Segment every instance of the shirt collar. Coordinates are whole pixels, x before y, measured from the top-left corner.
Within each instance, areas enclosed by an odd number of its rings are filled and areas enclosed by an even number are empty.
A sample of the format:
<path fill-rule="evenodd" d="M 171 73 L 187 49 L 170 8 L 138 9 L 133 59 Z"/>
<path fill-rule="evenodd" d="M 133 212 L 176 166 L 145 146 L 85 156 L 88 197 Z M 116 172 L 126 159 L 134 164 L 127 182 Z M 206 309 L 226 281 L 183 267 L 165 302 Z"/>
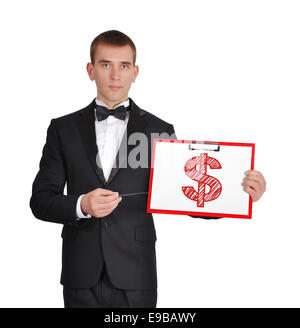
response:
<path fill-rule="evenodd" d="M 125 108 L 129 106 L 129 97 L 128 99 L 117 105 L 116 107 L 122 106 L 122 104 Z M 95 100 L 97 105 L 105 106 L 105 107 L 109 108 L 104 102 L 96 98 Z"/>

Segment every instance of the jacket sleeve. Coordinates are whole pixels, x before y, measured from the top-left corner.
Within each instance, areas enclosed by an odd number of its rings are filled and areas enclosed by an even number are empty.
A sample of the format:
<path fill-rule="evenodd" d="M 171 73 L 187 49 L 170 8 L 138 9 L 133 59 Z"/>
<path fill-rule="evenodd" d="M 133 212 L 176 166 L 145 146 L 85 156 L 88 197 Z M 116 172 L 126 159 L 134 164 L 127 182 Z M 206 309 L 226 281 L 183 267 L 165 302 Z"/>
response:
<path fill-rule="evenodd" d="M 175 132 L 174 127 L 171 123 L 168 131 L 168 133 L 170 137 L 169 139 L 172 140 L 177 140 L 177 137 Z M 223 217 L 206 217 L 190 215 L 189 216 L 194 218 L 211 219 L 219 219 Z"/>
<path fill-rule="evenodd" d="M 63 193 L 66 180 L 66 167 L 57 132 L 55 125 L 55 120 L 51 120 L 47 133 L 46 143 L 44 146 L 39 166 L 39 170 L 32 185 L 32 194 L 30 200 L 30 207 L 34 216 L 38 219 L 51 222 L 71 225 L 76 226 L 80 225 L 80 220 L 76 221 L 76 203 L 80 194 L 68 195 L 64 195 Z"/>

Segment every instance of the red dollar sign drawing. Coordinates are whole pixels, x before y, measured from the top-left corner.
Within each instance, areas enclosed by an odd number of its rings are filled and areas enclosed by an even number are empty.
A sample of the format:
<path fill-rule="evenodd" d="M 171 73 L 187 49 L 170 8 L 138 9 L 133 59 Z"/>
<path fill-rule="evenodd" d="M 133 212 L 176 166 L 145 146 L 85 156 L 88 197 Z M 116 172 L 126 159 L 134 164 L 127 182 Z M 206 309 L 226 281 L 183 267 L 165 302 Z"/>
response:
<path fill-rule="evenodd" d="M 204 202 L 215 200 L 220 195 L 222 190 L 222 186 L 219 180 L 211 176 L 207 175 L 207 164 L 212 169 L 222 169 L 221 165 L 217 159 L 207 156 L 207 153 L 201 153 L 200 156 L 193 157 L 187 161 L 184 167 L 185 173 L 193 180 L 198 182 L 198 192 L 191 186 L 186 186 L 182 187 L 183 192 L 185 196 L 194 201 L 197 201 L 197 207 L 204 207 Z M 210 188 L 209 193 L 205 193 L 205 187 L 207 184 Z M 198 164 L 199 166 L 199 170 L 195 169 Z"/>

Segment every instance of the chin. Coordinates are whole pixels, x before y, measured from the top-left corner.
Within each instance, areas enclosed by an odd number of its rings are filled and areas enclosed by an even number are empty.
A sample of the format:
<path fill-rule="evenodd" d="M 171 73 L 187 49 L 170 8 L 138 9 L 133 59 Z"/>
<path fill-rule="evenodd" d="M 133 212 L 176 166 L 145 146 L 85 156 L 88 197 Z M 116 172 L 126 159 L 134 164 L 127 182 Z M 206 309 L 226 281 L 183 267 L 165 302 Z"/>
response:
<path fill-rule="evenodd" d="M 115 95 L 111 95 L 109 98 L 114 101 L 121 100 L 126 97 L 126 95 L 114 94 Z"/>

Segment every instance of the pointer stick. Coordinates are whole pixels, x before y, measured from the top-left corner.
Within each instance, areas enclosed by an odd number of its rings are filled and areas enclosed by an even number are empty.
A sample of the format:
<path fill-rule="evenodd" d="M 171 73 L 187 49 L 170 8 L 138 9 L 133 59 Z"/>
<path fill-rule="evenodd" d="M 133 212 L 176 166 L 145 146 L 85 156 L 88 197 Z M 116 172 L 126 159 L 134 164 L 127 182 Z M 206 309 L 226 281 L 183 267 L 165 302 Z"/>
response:
<path fill-rule="evenodd" d="M 140 192 L 136 193 L 131 193 L 123 194 L 119 194 L 120 197 L 129 196 L 137 195 L 142 194 L 146 194 L 149 192 Z"/>

